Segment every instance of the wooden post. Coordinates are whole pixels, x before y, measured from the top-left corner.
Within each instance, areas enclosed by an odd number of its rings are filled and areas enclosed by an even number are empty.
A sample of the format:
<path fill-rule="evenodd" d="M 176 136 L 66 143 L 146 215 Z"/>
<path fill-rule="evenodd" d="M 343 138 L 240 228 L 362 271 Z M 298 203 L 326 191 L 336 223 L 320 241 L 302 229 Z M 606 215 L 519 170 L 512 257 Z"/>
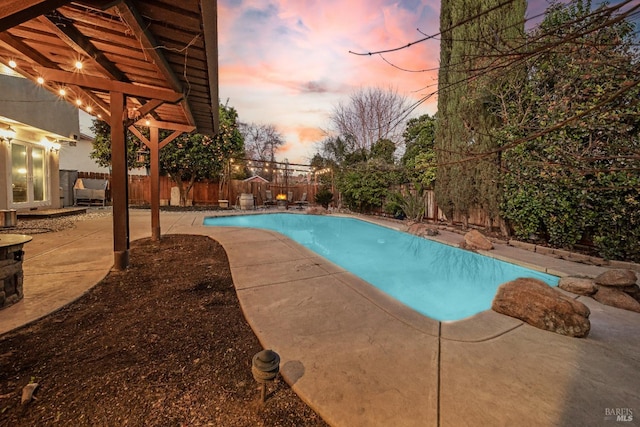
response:
<path fill-rule="evenodd" d="M 114 249 L 114 269 L 123 270 L 129 266 L 129 229 L 128 206 L 128 174 L 125 129 L 126 112 L 125 105 L 125 97 L 123 93 L 111 91 L 110 96 L 111 138 L 112 173 L 113 227 Z"/>
<path fill-rule="evenodd" d="M 160 184 L 159 151 L 160 147 L 159 136 L 159 129 L 156 127 L 150 127 L 150 149 L 151 199 L 151 218 L 152 240 L 159 241 L 161 237 L 160 216 Z"/>

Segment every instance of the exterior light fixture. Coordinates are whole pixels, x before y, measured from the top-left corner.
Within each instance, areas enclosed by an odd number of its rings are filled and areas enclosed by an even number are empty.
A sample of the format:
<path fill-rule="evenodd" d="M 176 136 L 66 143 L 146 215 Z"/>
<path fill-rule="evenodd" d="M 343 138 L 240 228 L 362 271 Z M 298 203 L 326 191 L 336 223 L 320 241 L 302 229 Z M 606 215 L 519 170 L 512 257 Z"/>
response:
<path fill-rule="evenodd" d="M 43 77 L 39 76 L 36 80 L 38 84 L 43 85 L 45 81 Z"/>
<path fill-rule="evenodd" d="M 89 113 L 93 112 L 92 111 L 92 107 L 89 105 L 86 106 L 86 111 Z"/>
<path fill-rule="evenodd" d="M 81 106 L 82 104 L 82 100 L 78 98 L 75 102 L 77 106 Z"/>
<path fill-rule="evenodd" d="M 53 151 L 57 152 L 61 149 L 61 145 L 55 137 L 46 136 L 41 139 L 40 143 L 47 148 Z"/>
<path fill-rule="evenodd" d="M 9 60 L 8 65 L 12 68 L 16 68 L 17 66 L 17 65 L 16 61 L 12 59 L 13 60 Z"/>
<path fill-rule="evenodd" d="M 266 383 L 275 380 L 279 371 L 280 356 L 272 350 L 263 350 L 254 355 L 252 362 L 252 374 L 254 378 L 261 386 L 261 401 L 263 404 L 266 400 Z"/>
<path fill-rule="evenodd" d="M 79 60 L 77 60 L 74 65 L 77 70 L 81 70 L 83 67 L 83 63 Z"/>
<path fill-rule="evenodd" d="M 60 96 L 64 97 L 66 94 L 66 90 L 64 88 L 60 88 L 58 92 Z"/>
<path fill-rule="evenodd" d="M 0 129 L 0 139 L 6 140 L 6 141 L 10 143 L 12 139 L 14 139 L 15 138 L 17 133 L 10 125 L 6 125 L 6 127 L 2 129 Z"/>

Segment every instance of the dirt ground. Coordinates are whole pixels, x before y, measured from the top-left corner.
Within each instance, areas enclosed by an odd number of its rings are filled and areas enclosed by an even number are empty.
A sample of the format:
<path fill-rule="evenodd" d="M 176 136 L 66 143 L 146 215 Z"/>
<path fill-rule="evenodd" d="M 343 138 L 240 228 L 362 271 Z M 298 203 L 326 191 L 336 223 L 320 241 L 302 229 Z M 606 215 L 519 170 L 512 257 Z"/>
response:
<path fill-rule="evenodd" d="M 82 297 L 59 311 L 23 328 L 0 336 L 0 426 L 315 426 L 327 425 L 280 378 L 268 388 L 267 401 L 262 406 L 258 387 L 251 374 L 251 359 L 262 347 L 243 317 L 233 285 L 225 251 L 218 243 L 204 236 L 170 235 L 155 243 L 148 239 L 132 242 L 131 267 L 123 272 L 111 272 L 104 280 Z M 21 405 L 22 387 L 32 382 L 39 383 L 32 401 Z"/>

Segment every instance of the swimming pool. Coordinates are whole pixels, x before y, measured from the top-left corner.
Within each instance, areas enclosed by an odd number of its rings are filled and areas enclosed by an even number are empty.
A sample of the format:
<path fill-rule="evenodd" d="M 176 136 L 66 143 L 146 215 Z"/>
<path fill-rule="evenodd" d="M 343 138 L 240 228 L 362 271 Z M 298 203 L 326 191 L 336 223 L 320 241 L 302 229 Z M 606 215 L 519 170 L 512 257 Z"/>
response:
<path fill-rule="evenodd" d="M 204 226 L 229 226 L 258 228 L 277 231 L 326 258 L 415 310 L 434 319 L 444 321 L 460 320 L 490 308 L 494 296 L 499 285 L 519 277 L 531 277 L 539 279 L 552 286 L 557 286 L 557 277 L 484 256 L 357 219 L 341 217 L 276 213 L 204 218 Z"/>

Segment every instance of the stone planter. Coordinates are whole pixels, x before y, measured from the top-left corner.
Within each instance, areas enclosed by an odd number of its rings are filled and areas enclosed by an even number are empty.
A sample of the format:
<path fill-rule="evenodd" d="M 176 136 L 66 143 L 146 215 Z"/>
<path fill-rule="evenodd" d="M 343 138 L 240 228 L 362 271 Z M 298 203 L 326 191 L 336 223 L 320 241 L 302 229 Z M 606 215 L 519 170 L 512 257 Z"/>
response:
<path fill-rule="evenodd" d="M 23 245 L 33 239 L 30 236 L 13 234 L 0 235 L 0 309 L 7 307 L 19 301 L 23 298 L 23 274 L 22 265 L 24 256 Z"/>

